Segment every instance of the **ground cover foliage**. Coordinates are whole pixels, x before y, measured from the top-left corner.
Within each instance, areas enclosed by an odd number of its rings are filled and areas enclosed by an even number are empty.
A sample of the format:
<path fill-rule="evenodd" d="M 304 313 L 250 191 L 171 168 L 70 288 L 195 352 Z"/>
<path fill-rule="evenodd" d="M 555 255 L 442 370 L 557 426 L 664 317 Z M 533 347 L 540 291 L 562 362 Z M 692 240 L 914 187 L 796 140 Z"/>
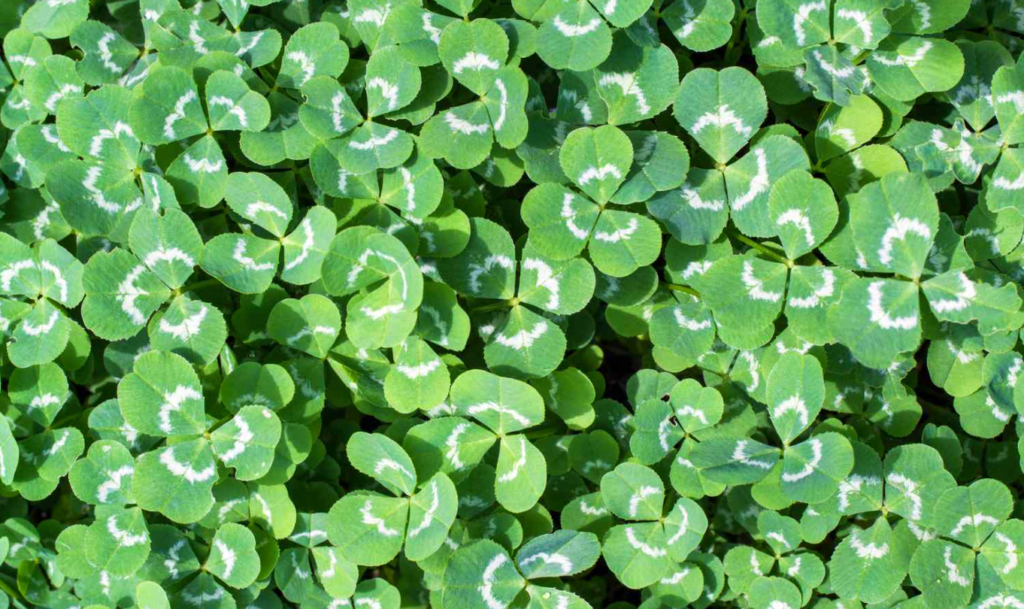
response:
<path fill-rule="evenodd" d="M 1024 607 L 1024 518 L 1020 507 L 1024 245 L 1024 3 L 1008 0 L 7 0 L 0 5 L 0 138 L 0 607 L 489 609 L 729 607 L 775 609 Z"/>

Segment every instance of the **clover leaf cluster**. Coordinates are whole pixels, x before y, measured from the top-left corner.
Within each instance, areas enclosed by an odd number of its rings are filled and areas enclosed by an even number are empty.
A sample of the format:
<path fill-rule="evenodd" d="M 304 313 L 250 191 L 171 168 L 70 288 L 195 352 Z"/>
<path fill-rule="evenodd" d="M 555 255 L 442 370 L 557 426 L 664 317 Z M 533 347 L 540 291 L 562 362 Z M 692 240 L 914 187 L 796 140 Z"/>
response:
<path fill-rule="evenodd" d="M 637 609 L 1024 608 L 1024 344 L 1024 0 L 1 0 L 0 25 L 0 608 L 258 609 Z"/>

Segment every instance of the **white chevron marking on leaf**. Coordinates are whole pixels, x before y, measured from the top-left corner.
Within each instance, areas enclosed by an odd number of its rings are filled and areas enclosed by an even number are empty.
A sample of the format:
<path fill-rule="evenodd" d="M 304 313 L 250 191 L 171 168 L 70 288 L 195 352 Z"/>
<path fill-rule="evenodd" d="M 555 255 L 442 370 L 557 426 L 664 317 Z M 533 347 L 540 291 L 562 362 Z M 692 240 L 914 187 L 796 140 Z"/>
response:
<path fill-rule="evenodd" d="M 612 232 L 598 231 L 594 233 L 594 238 L 599 241 L 610 243 L 617 243 L 621 241 L 628 241 L 639 227 L 639 221 L 635 218 L 630 218 L 625 228 L 620 228 Z"/>
<path fill-rule="evenodd" d="M 573 562 L 567 557 L 558 553 L 551 553 L 539 552 L 519 560 L 519 564 L 520 568 L 524 568 L 528 565 L 537 561 L 541 561 L 546 564 L 551 564 L 555 565 L 561 570 L 562 574 L 569 574 L 573 568 Z"/>
<path fill-rule="evenodd" d="M 482 575 L 482 584 L 477 588 L 488 609 L 505 609 L 507 605 L 493 596 L 493 589 L 495 574 L 500 567 L 505 564 L 508 560 L 507 556 L 503 553 L 499 553 L 494 556 L 486 566 Z"/>
<path fill-rule="evenodd" d="M 146 543 L 149 539 L 147 532 L 144 531 L 134 536 L 127 531 L 119 529 L 115 515 L 111 515 L 107 520 L 106 529 L 120 546 L 125 547 L 132 547 Z"/>
<path fill-rule="evenodd" d="M 393 470 L 398 472 L 410 479 L 415 481 L 415 475 L 402 465 L 390 458 L 386 457 L 381 459 L 375 464 L 374 469 L 375 475 L 379 476 L 386 470 Z"/>
<path fill-rule="evenodd" d="M 219 172 L 223 167 L 223 163 L 221 160 L 211 161 L 205 158 L 199 159 L 194 159 L 187 152 L 183 157 L 184 162 L 187 164 L 192 173 L 206 173 L 210 174 Z"/>
<path fill-rule="evenodd" d="M 658 488 L 651 486 L 641 486 L 631 497 L 629 503 L 629 513 L 631 517 L 636 517 L 636 516 L 640 501 L 645 499 L 651 495 L 658 494 L 661 492 Z"/>
<path fill-rule="evenodd" d="M 593 166 L 587 168 L 578 178 L 577 183 L 581 185 L 585 185 L 594 180 L 602 181 L 610 175 L 616 179 L 621 179 L 622 175 L 618 168 L 611 164 L 603 164 L 600 168 Z"/>
<path fill-rule="evenodd" d="M 517 478 L 522 468 L 526 466 L 526 456 L 527 452 L 526 445 L 526 441 L 523 436 L 519 436 L 520 442 L 520 456 L 513 462 L 511 470 L 497 478 L 497 482 L 506 483 L 511 482 Z"/>
<path fill-rule="evenodd" d="M 228 113 L 234 115 L 237 119 L 240 126 L 244 128 L 248 126 L 248 118 L 245 109 L 226 96 L 214 96 L 209 99 L 209 106 L 223 106 L 227 108 Z"/>
<path fill-rule="evenodd" d="M 425 11 L 422 15 L 422 24 L 423 30 L 429 34 L 431 40 L 435 45 L 439 44 L 442 30 L 432 24 L 432 14 Z"/>
<path fill-rule="evenodd" d="M 732 460 L 736 461 L 748 466 L 756 467 L 760 469 L 768 470 L 772 468 L 773 464 L 770 462 L 751 458 L 744 452 L 748 442 L 747 440 L 740 440 L 737 443 L 731 456 Z"/>
<path fill-rule="evenodd" d="M 469 427 L 469 423 L 459 423 L 452 431 L 445 441 L 445 445 L 447 449 L 445 457 L 452 465 L 455 469 L 462 469 L 466 465 L 461 461 L 459 449 L 459 438 Z"/>
<path fill-rule="evenodd" d="M 824 57 L 820 51 L 816 50 L 811 53 L 821 69 L 826 73 L 834 78 L 841 79 L 848 78 L 853 75 L 857 68 L 851 65 L 841 68 L 837 67 L 827 60 Z"/>
<path fill-rule="evenodd" d="M 483 412 L 494 411 L 502 415 L 508 415 L 521 425 L 528 426 L 532 423 L 529 419 L 513 409 L 488 401 L 470 406 L 467 411 L 469 415 L 476 415 Z"/>
<path fill-rule="evenodd" d="M 178 384 L 173 391 L 164 393 L 164 402 L 160 407 L 158 413 L 159 425 L 159 429 L 165 433 L 171 435 L 174 431 L 174 427 L 170 419 L 171 413 L 180 411 L 183 403 L 187 400 L 194 400 L 198 401 L 203 399 L 203 395 L 191 386 Z"/>
<path fill-rule="evenodd" d="M 565 36 L 570 38 L 584 36 L 597 30 L 602 22 L 599 18 L 594 18 L 585 24 L 577 25 L 571 25 L 562 20 L 560 15 L 556 15 L 553 20 L 553 24 L 560 33 Z"/>
<path fill-rule="evenodd" d="M 767 165 L 767 159 L 765 151 L 760 147 L 754 150 L 757 167 L 757 172 L 751 180 L 747 191 L 734 200 L 730 200 L 730 205 L 734 211 L 741 211 L 757 197 L 769 191 L 770 183 Z"/>
<path fill-rule="evenodd" d="M 488 123 L 475 124 L 459 117 L 454 112 L 450 111 L 445 114 L 445 121 L 453 131 L 466 135 L 477 135 L 487 133 L 491 127 Z"/>
<path fill-rule="evenodd" d="M 419 364 L 414 366 L 400 365 L 396 366 L 400 373 L 410 379 L 416 380 L 415 379 L 428 376 L 430 374 L 439 367 L 441 363 L 439 359 L 435 359 L 428 362 Z"/>
<path fill-rule="evenodd" d="M 560 290 L 559 280 L 554 275 L 553 271 L 549 265 L 540 259 L 528 258 L 523 261 L 523 268 L 526 270 L 536 271 L 536 275 L 535 287 L 546 289 L 549 293 L 549 297 L 547 303 L 543 306 L 550 310 L 558 309 L 560 302 L 559 296 Z"/>
<path fill-rule="evenodd" d="M 589 231 L 579 228 L 575 223 L 575 218 L 577 214 L 571 206 L 575 196 L 571 193 L 565 193 L 563 199 L 563 203 L 561 211 L 561 216 L 565 221 L 566 226 L 574 237 L 580 240 L 588 239 Z"/>
<path fill-rule="evenodd" d="M 390 3 L 386 3 L 384 10 L 372 9 L 365 9 L 352 20 L 356 23 L 372 23 L 378 28 L 382 28 L 390 12 Z"/>
<path fill-rule="evenodd" d="M 106 503 L 111 493 L 120 490 L 122 481 L 127 478 L 133 475 L 135 469 L 130 465 L 123 465 L 115 471 L 105 472 L 107 479 L 97 487 L 97 499 L 99 503 Z"/>
<path fill-rule="evenodd" d="M 878 53 L 873 53 L 872 56 L 878 63 L 889 67 L 902 66 L 909 68 L 913 68 L 922 60 L 933 46 L 933 42 L 925 40 L 915 51 L 912 55 L 903 55 L 897 54 L 894 60 Z"/>
<path fill-rule="evenodd" d="M 48 319 L 45 323 L 38 325 L 34 325 L 28 321 L 23 321 L 20 327 L 23 332 L 30 336 L 38 336 L 48 334 L 53 328 L 60 317 L 58 311 L 52 311 Z"/>
<path fill-rule="evenodd" d="M 173 112 L 165 118 L 164 128 L 163 132 L 165 137 L 173 140 L 176 136 L 174 128 L 175 123 L 185 118 L 185 106 L 189 103 L 197 99 L 197 95 L 195 90 L 191 89 L 176 100 Z"/>
<path fill-rule="evenodd" d="M 731 127 L 733 131 L 745 137 L 750 137 L 753 131 L 752 127 L 745 124 L 743 120 L 732 111 L 726 103 L 718 107 L 716 111 L 703 114 L 698 119 L 692 126 L 691 131 L 695 134 L 699 133 L 708 126 L 714 126 L 720 128 Z"/>
<path fill-rule="evenodd" d="M 954 299 L 937 299 L 930 301 L 930 305 L 933 310 L 938 313 L 943 313 L 951 311 L 962 311 L 971 305 L 971 301 L 977 296 L 975 285 L 963 272 L 959 272 L 958 277 L 961 283 L 961 291 L 956 294 Z"/>
<path fill-rule="evenodd" d="M 953 548 L 953 545 L 947 545 L 943 553 L 944 565 L 946 569 L 947 582 L 963 587 L 967 587 L 970 583 L 968 579 L 960 574 L 958 566 L 952 562 L 951 556 Z"/>
<path fill-rule="evenodd" d="M 61 152 L 69 153 L 71 151 L 55 132 L 55 125 L 51 124 L 41 125 L 41 133 L 46 141 L 51 144 L 56 146 Z"/>
<path fill-rule="evenodd" d="M 684 315 L 680 309 L 677 308 L 673 310 L 676 323 L 681 327 L 691 331 L 698 331 L 708 329 L 712 326 L 711 320 L 706 318 L 700 321 L 688 318 Z"/>
<path fill-rule="evenodd" d="M 407 536 L 411 538 L 416 536 L 426 529 L 432 524 L 434 515 L 439 508 L 439 495 L 436 481 L 432 481 L 430 485 L 430 489 L 432 493 L 432 499 L 431 504 L 428 509 L 424 511 L 423 517 L 420 523 L 415 527 L 410 528 Z"/>
<path fill-rule="evenodd" d="M 782 213 L 776 220 L 776 225 L 781 227 L 788 224 L 792 224 L 803 231 L 806 242 L 808 246 L 813 246 L 815 242 L 813 231 L 810 220 L 806 214 L 800 209 L 796 208 L 791 208 Z"/>
<path fill-rule="evenodd" d="M 235 441 L 231 448 L 218 456 L 226 465 L 242 454 L 243 454 L 249 443 L 253 440 L 254 436 L 248 423 L 243 417 L 237 415 L 230 421 L 239 429 L 235 436 Z M 269 410 L 264 410 L 264 415 L 269 414 Z"/>
<path fill-rule="evenodd" d="M 846 510 L 850 504 L 849 495 L 856 492 L 860 493 L 865 486 L 877 486 L 881 484 L 881 479 L 876 476 L 862 476 L 858 474 L 854 474 L 840 482 L 837 495 L 838 501 L 838 507 L 840 511 Z"/>
<path fill-rule="evenodd" d="M 797 482 L 811 475 L 820 464 L 822 457 L 822 447 L 820 439 L 813 438 L 807 441 L 812 450 L 812 459 L 804 465 L 803 469 L 796 473 L 782 473 L 782 479 L 785 482 Z"/>
<path fill-rule="evenodd" d="M 481 288 L 480 280 L 480 276 L 491 271 L 496 266 L 506 270 L 512 270 L 515 265 L 514 261 L 509 257 L 502 255 L 491 255 L 484 260 L 483 264 L 473 263 L 469 264 L 469 287 L 471 292 L 479 292 Z"/>
<path fill-rule="evenodd" d="M 806 33 L 804 29 L 804 24 L 812 12 L 819 11 L 826 11 L 827 7 L 825 1 L 821 0 L 817 2 L 810 2 L 799 5 L 793 17 L 793 29 L 796 39 L 798 45 L 803 46 L 806 41 Z"/>
<path fill-rule="evenodd" d="M 202 304 L 199 310 L 194 314 L 184 319 L 179 324 L 171 324 L 166 320 L 166 315 L 160 320 L 159 329 L 161 332 L 169 334 L 178 340 L 185 341 L 199 335 L 201 324 L 207 316 L 208 308 L 205 304 Z"/>
<path fill-rule="evenodd" d="M 308 56 L 304 51 L 292 51 L 287 54 L 287 59 L 298 64 L 299 69 L 302 73 L 302 77 L 298 83 L 301 88 L 312 79 L 316 72 L 316 64 Z"/>
<path fill-rule="evenodd" d="M 921 519 L 922 513 L 922 500 L 918 492 L 918 483 L 915 481 L 897 472 L 892 472 L 886 478 L 886 482 L 894 487 L 910 501 L 911 505 L 911 520 L 917 521 Z"/>
<path fill-rule="evenodd" d="M 112 130 L 104 128 L 99 130 L 98 134 L 91 139 L 89 152 L 91 156 L 98 157 L 102 153 L 104 141 L 111 139 L 117 139 L 124 135 L 135 138 L 134 133 L 130 125 L 120 121 L 116 121 Z"/>
<path fill-rule="evenodd" d="M 152 269 L 158 262 L 164 262 L 171 263 L 175 261 L 179 261 L 191 268 L 195 266 L 195 260 L 190 256 L 180 249 L 175 247 L 169 248 L 161 247 L 151 252 L 144 257 L 143 261 L 146 266 Z"/>
<path fill-rule="evenodd" d="M 398 129 L 389 129 L 384 136 L 379 137 L 373 136 L 362 142 L 357 142 L 353 140 L 349 142 L 349 147 L 353 149 L 364 151 L 373 149 L 385 146 L 395 140 L 399 135 Z"/>
<path fill-rule="evenodd" d="M 1016 597 L 1008 593 L 1001 593 L 987 598 L 975 606 L 979 609 L 1007 608 L 1014 609 L 1024 609 L 1024 603 Z"/>
<path fill-rule="evenodd" d="M 304 238 L 299 254 L 290 261 L 285 264 L 284 270 L 289 271 L 303 263 L 308 257 L 315 243 L 315 238 L 310 219 L 307 217 L 300 223 L 300 227 L 303 232 Z"/>
<path fill-rule="evenodd" d="M 883 281 L 873 281 L 868 287 L 869 299 L 867 305 L 868 310 L 870 314 L 870 321 L 885 330 L 895 329 L 904 330 L 909 330 L 917 326 L 918 320 L 916 315 L 893 317 L 883 308 Z"/>
<path fill-rule="evenodd" d="M 247 241 L 243 238 L 239 238 L 236 243 L 232 256 L 234 260 L 242 265 L 246 269 L 258 272 L 271 270 L 275 267 L 272 262 L 256 263 L 254 259 L 245 255 L 247 247 Z"/>
<path fill-rule="evenodd" d="M 930 228 L 917 218 L 903 217 L 897 212 L 892 219 L 882 238 L 881 246 L 877 253 L 880 262 L 887 266 L 893 261 L 893 245 L 896 240 L 905 241 L 908 234 L 915 235 L 926 240 L 931 239 L 932 235 Z"/>
<path fill-rule="evenodd" d="M 467 70 L 478 71 L 485 69 L 493 70 L 497 70 L 501 67 L 499 63 L 485 54 L 476 52 L 470 52 L 455 62 L 453 66 L 453 72 L 458 75 Z"/>
<path fill-rule="evenodd" d="M 188 483 L 193 484 L 197 482 L 204 482 L 213 478 L 216 473 L 216 467 L 212 464 L 202 470 L 197 471 L 190 466 L 180 463 L 175 459 L 173 452 L 174 448 L 170 447 L 160 454 L 159 461 L 166 466 L 169 472 L 176 477 L 185 479 Z"/>
<path fill-rule="evenodd" d="M 220 554 L 220 558 L 224 565 L 223 570 L 219 575 L 225 579 L 229 578 L 235 566 L 237 558 L 236 553 L 220 539 L 214 539 L 214 546 Z"/>
<path fill-rule="evenodd" d="M 857 28 L 861 30 L 863 37 L 862 45 L 868 45 L 872 42 L 873 36 L 873 30 L 871 22 L 866 13 L 860 10 L 844 9 L 839 9 L 836 13 L 837 18 L 854 21 Z"/>
<path fill-rule="evenodd" d="M 254 220 L 259 213 L 263 213 L 276 216 L 287 221 L 288 215 L 273 205 L 262 201 L 258 201 L 248 205 L 245 211 L 245 216 Z"/>
<path fill-rule="evenodd" d="M 663 548 L 653 547 L 644 542 L 641 542 L 636 536 L 633 527 L 627 527 L 625 530 L 627 541 L 632 548 L 639 550 L 644 554 L 653 558 L 659 558 L 667 556 L 667 550 Z"/>
<path fill-rule="evenodd" d="M 388 109 L 393 110 L 397 107 L 399 90 L 398 86 L 393 84 L 382 78 L 378 77 L 374 77 L 367 82 L 366 87 L 369 90 L 379 90 L 381 95 L 388 103 Z"/>
<path fill-rule="evenodd" d="M 797 415 L 799 422 L 802 427 L 806 427 L 809 423 L 809 412 L 804 401 L 798 395 L 794 395 L 779 404 L 773 413 L 773 417 L 779 418 L 792 411 Z"/>
<path fill-rule="evenodd" d="M 122 311 L 127 314 L 132 323 L 136 325 L 143 325 L 146 321 L 147 317 L 135 304 L 136 300 L 141 296 L 148 295 L 148 292 L 134 285 L 134 283 L 147 268 L 142 265 L 136 265 L 128 274 L 123 281 L 119 284 L 117 289 L 116 300 L 120 302 Z"/>
<path fill-rule="evenodd" d="M 65 84 L 57 91 L 51 94 L 44 103 L 44 107 L 51 113 L 55 112 L 57 103 L 72 94 L 82 94 L 82 89 L 80 86 L 72 84 Z"/>
<path fill-rule="evenodd" d="M 889 548 L 888 544 L 886 543 L 879 546 L 873 542 L 866 544 L 858 537 L 857 533 L 853 533 L 851 537 L 851 545 L 859 558 L 869 561 L 882 558 L 888 554 Z"/>
<path fill-rule="evenodd" d="M 779 292 L 765 291 L 763 287 L 763 281 L 756 278 L 751 261 L 744 261 L 741 279 L 744 285 L 747 289 L 748 296 L 753 299 L 759 301 L 778 302 L 783 295 Z"/>
<path fill-rule="evenodd" d="M 377 517 L 372 514 L 372 504 L 371 500 L 367 499 L 360 511 L 362 518 L 361 522 L 363 524 L 375 527 L 378 533 L 386 537 L 393 537 L 398 535 L 398 530 L 386 526 L 385 520 Z"/>
<path fill-rule="evenodd" d="M 724 207 L 724 202 L 721 200 L 715 200 L 703 201 L 698 191 L 684 184 L 680 191 L 681 194 L 691 208 L 700 210 L 717 211 L 721 211 Z"/>
<path fill-rule="evenodd" d="M 634 73 L 608 73 L 601 77 L 599 85 L 604 87 L 612 85 L 617 85 L 620 89 L 623 95 L 635 97 L 637 109 L 641 115 L 645 115 L 651 112 L 651 108 L 646 99 L 646 95 L 637 82 L 637 75 Z"/>
<path fill-rule="evenodd" d="M 821 287 L 815 290 L 812 295 L 802 298 L 790 297 L 789 301 L 789 305 L 799 309 L 804 309 L 817 307 L 820 303 L 822 299 L 830 297 L 834 294 L 835 282 L 835 274 L 831 269 L 823 268 L 822 273 L 823 282 Z"/>
<path fill-rule="evenodd" d="M 981 513 L 976 513 L 970 516 L 965 516 L 961 518 L 950 532 L 951 535 L 958 535 L 962 533 L 965 527 L 970 526 L 977 527 L 982 524 L 989 524 L 996 527 L 1000 521 L 994 517 Z"/>

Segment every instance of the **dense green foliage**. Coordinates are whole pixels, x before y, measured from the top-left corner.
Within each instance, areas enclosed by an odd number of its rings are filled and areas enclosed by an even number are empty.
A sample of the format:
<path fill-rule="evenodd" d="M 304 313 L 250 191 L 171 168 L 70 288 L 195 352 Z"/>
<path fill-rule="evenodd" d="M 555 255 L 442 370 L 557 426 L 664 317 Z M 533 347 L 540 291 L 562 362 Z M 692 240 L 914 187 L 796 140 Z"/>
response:
<path fill-rule="evenodd" d="M 529 609 L 736 607 L 747 609 L 1024 608 L 1023 416 L 1024 144 L 1024 0 L 0 0 L 0 382 L 0 607 L 76 608 Z"/>

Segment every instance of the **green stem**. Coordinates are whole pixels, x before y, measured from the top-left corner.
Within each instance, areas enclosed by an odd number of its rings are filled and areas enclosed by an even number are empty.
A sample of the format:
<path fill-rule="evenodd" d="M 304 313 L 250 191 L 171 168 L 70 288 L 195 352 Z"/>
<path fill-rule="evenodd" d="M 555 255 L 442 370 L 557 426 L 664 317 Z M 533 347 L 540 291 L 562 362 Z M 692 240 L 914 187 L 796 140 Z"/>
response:
<path fill-rule="evenodd" d="M 194 282 L 186 285 L 178 291 L 183 294 L 200 289 L 217 285 L 220 285 L 219 280 L 211 278 Z"/>
<path fill-rule="evenodd" d="M 84 409 L 78 412 L 59 419 L 50 425 L 50 429 L 59 429 L 63 427 L 76 420 L 90 410 Z"/>
<path fill-rule="evenodd" d="M 743 47 L 735 49 L 737 42 L 743 45 L 742 30 L 744 21 L 748 10 L 744 8 L 740 12 L 736 27 L 726 46 L 724 54 L 724 62 L 726 66 L 734 66 L 742 55 L 739 51 Z M 734 50 L 737 52 L 733 53 Z"/>
<path fill-rule="evenodd" d="M 228 415 L 221 418 L 214 423 L 208 428 L 207 432 L 212 433 L 232 419 L 235 415 Z"/>
<path fill-rule="evenodd" d="M 672 291 L 682 292 L 693 296 L 697 298 L 701 298 L 700 293 L 693 289 L 689 287 L 677 284 L 667 283 L 661 285 Z"/>
<path fill-rule="evenodd" d="M 511 300 L 504 300 L 499 302 L 481 306 L 471 309 L 470 313 L 476 313 L 492 311 L 512 307 L 515 303 Z"/>
<path fill-rule="evenodd" d="M 2 590 L 11 597 L 23 603 L 26 601 L 16 589 L 16 582 L 8 575 L 4 574 L 0 574 L 0 590 Z"/>
<path fill-rule="evenodd" d="M 755 249 L 768 256 L 788 265 L 790 262 L 786 257 L 767 247 L 759 242 L 749 238 L 734 230 L 728 230 L 727 232 L 729 236 Z"/>

